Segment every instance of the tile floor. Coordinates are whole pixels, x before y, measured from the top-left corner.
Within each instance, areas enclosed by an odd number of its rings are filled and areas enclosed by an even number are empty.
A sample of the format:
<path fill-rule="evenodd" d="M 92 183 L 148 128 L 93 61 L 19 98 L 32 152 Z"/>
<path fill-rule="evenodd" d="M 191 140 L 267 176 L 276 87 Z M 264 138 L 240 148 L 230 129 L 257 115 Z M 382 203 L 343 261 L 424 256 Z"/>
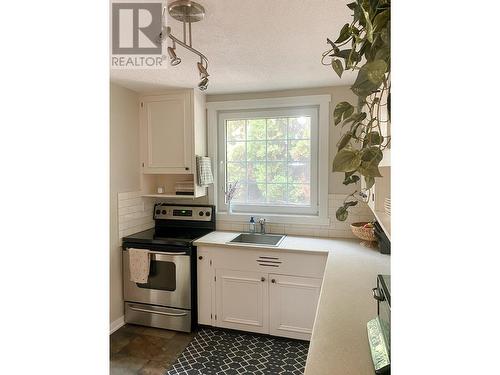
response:
<path fill-rule="evenodd" d="M 185 333 L 127 324 L 110 335 L 110 375 L 164 375 L 195 335 L 195 333 Z"/>
<path fill-rule="evenodd" d="M 173 365 L 166 375 L 303 375 L 308 352 L 309 342 L 236 331 L 207 327 L 201 329 Z"/>

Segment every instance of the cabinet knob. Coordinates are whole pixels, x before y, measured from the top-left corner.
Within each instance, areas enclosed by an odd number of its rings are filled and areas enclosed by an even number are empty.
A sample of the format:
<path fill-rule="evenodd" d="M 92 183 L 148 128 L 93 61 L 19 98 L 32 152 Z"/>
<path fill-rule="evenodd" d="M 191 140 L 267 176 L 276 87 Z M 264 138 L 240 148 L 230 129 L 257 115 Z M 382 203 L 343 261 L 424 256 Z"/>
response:
<path fill-rule="evenodd" d="M 265 277 L 261 277 L 261 281 L 264 282 L 266 280 Z"/>
<path fill-rule="evenodd" d="M 203 256 L 199 256 L 198 259 L 201 260 L 203 259 Z"/>
<path fill-rule="evenodd" d="M 189 169 L 189 167 L 185 167 L 185 170 L 188 171 Z"/>
<path fill-rule="evenodd" d="M 272 283 L 276 283 L 276 280 L 274 279 L 271 280 Z"/>

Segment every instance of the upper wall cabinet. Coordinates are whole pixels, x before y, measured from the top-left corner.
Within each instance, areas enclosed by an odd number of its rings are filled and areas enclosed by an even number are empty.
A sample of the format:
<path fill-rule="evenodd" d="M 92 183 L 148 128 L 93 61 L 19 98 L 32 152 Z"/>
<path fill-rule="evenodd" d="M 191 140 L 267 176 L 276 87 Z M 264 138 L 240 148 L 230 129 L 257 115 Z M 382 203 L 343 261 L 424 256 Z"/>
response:
<path fill-rule="evenodd" d="M 143 173 L 148 174 L 195 174 L 195 155 L 206 156 L 206 136 L 205 99 L 203 95 L 191 89 L 186 90 L 178 90 L 159 95 L 141 97 L 141 153 Z"/>

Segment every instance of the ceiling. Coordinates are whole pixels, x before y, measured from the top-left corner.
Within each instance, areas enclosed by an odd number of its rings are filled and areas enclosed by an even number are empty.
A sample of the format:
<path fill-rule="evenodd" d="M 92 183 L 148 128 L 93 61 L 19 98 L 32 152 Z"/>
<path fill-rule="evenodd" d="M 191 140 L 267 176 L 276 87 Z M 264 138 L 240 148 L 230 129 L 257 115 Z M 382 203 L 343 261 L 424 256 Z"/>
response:
<path fill-rule="evenodd" d="M 335 39 L 344 23 L 349 22 L 350 12 L 343 0 L 198 0 L 206 9 L 205 19 L 192 25 L 193 39 L 193 46 L 202 52 L 209 60 L 210 84 L 206 94 L 254 92 L 353 84 L 355 76 L 353 72 L 345 72 L 341 80 L 330 67 L 321 65 L 321 55 L 327 48 L 326 38 Z M 175 87 L 179 88 L 196 87 L 200 79 L 196 65 L 197 59 L 194 54 L 178 46 L 177 53 L 182 59 L 182 63 L 174 67 L 167 64 L 165 68 L 151 69 L 143 69 L 111 70 L 111 81 L 138 92 L 156 91 Z M 168 25 L 172 27 L 172 33 L 182 40 L 182 24 L 169 16 Z"/>

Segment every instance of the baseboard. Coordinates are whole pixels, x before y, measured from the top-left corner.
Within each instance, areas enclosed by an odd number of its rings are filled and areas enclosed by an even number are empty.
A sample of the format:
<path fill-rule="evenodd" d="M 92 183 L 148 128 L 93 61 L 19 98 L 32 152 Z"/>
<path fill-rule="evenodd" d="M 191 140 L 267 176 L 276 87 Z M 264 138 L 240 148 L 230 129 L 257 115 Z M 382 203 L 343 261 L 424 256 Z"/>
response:
<path fill-rule="evenodd" d="M 124 316 L 122 316 L 120 317 L 112 322 L 111 321 L 110 328 L 110 335 L 114 332 L 120 328 L 124 325 L 125 325 Z"/>

